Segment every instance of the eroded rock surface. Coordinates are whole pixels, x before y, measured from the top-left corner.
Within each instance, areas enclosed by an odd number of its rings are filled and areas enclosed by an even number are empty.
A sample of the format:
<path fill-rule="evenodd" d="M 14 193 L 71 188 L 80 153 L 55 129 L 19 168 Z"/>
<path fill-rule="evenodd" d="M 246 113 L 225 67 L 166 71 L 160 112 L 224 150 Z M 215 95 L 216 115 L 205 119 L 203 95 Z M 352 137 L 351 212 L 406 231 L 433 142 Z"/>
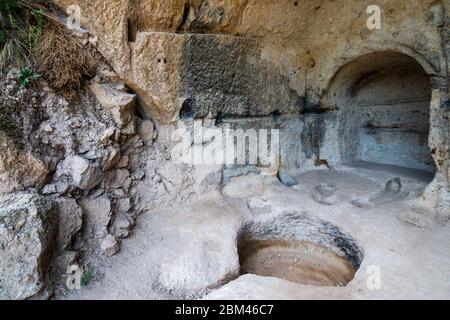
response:
<path fill-rule="evenodd" d="M 54 203 L 36 194 L 22 193 L 11 194 L 0 198 L 0 299 L 27 299 L 41 293 L 46 289 L 47 273 L 52 256 L 52 252 L 55 245 L 56 235 L 58 227 L 58 212 Z"/>
<path fill-rule="evenodd" d="M 82 27 L 80 43 L 98 48 L 99 66 L 93 79 L 86 79 L 72 102 L 51 90 L 43 79 L 27 89 L 17 82 L 17 70 L 10 69 L 0 81 L 0 195 L 23 190 L 43 195 L 58 203 L 60 215 L 55 264 L 60 280 L 68 266 L 78 263 L 96 270 L 96 278 L 101 278 L 106 257 L 119 256 L 139 217 L 161 209 L 185 207 L 207 193 L 219 191 L 226 197 L 247 198 L 244 206 L 255 217 L 269 217 L 276 212 L 276 202 L 261 196 L 273 176 L 279 176 L 280 197 L 293 192 L 305 193 L 304 202 L 313 207 L 325 204 L 330 211 L 341 203 L 354 203 L 350 210 L 366 210 L 414 197 L 426 208 L 423 215 L 410 214 L 399 216 L 396 222 L 426 229 L 433 228 L 435 215 L 444 226 L 449 219 L 449 67 L 450 63 L 449 18 L 450 4 L 445 1 L 394 0 L 382 4 L 382 29 L 367 30 L 367 6 L 373 4 L 370 0 L 359 1 L 179 0 L 156 1 L 136 0 L 52 0 L 62 9 L 78 4 L 81 8 Z M 215 211 L 205 216 L 194 212 L 167 213 L 154 223 L 173 236 L 169 238 L 161 231 L 161 248 L 171 251 L 164 258 L 153 256 L 152 267 L 159 267 L 154 286 L 166 293 L 176 289 L 186 295 L 220 285 L 238 274 L 238 264 L 233 244 L 241 218 L 226 219 Z M 272 167 L 259 161 L 251 165 L 194 165 L 177 161 L 172 152 L 179 142 L 171 134 L 182 126 L 193 126 L 196 122 L 209 129 L 280 130 L 280 154 L 275 155 Z M 340 185 L 334 190 L 318 175 L 308 181 L 308 186 L 284 173 L 320 169 L 338 174 L 340 169 L 360 162 L 359 173 L 377 181 L 379 189 L 341 190 Z M 0 279 L 9 285 L 8 297 L 29 298 L 42 291 L 42 273 L 35 273 L 28 288 L 14 287 L 10 276 Z M 218 142 L 210 138 L 205 142 L 192 141 L 184 151 L 197 151 Z M 401 185 L 391 180 L 406 170 L 412 176 L 419 176 L 420 182 L 401 181 Z M 32 237 L 20 244 L 27 250 L 40 239 Z M 314 229 L 303 216 L 290 219 Z M 435 178 L 424 191 L 422 183 L 429 175 Z M 201 225 L 201 217 L 214 220 L 211 226 Z M 240 282 L 260 284 L 260 279 L 245 278 Z M 380 165 L 386 174 L 375 174 L 370 170 Z M 39 221 L 25 221 L 39 231 Z M 46 244 L 34 253 L 30 257 L 46 252 Z M 63 280 L 57 283 L 58 289 L 64 292 Z M 8 203 L 0 209 L 14 211 Z M 7 267 L 21 266 L 21 262 L 14 262 Z M 6 196 L 24 198 L 24 193 Z M 32 261 L 26 265 L 36 271 Z M 179 215 L 186 219 L 181 222 L 175 218 Z"/>

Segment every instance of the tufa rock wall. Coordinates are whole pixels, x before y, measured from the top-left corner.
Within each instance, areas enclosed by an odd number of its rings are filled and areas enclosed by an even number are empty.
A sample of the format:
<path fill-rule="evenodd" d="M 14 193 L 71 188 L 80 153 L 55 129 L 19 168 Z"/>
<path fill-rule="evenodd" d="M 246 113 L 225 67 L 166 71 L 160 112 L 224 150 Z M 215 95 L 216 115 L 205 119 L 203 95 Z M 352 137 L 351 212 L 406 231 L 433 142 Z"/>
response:
<path fill-rule="evenodd" d="M 318 0 L 296 1 L 244 0 L 238 1 L 200 0 L 146 1 L 129 0 L 98 1 L 91 7 L 90 1 L 78 0 L 82 9 L 83 25 L 99 37 L 98 47 L 121 77 L 138 95 L 143 113 L 163 123 L 172 123 L 182 117 L 199 117 L 225 115 L 232 117 L 253 116 L 265 116 L 275 111 L 285 114 L 300 114 L 300 119 L 305 122 L 302 143 L 307 156 L 338 167 L 342 161 L 342 143 L 336 137 L 345 115 L 338 111 L 338 102 L 333 97 L 337 77 L 341 77 L 339 90 L 349 92 L 349 83 L 355 83 L 369 73 L 388 67 L 392 52 L 413 59 L 424 71 L 431 83 L 430 126 L 429 146 L 438 172 L 433 193 L 440 193 L 441 187 L 448 191 L 449 63 L 450 3 L 441 0 L 343 1 Z M 382 30 L 369 30 L 366 26 L 368 15 L 366 11 L 369 5 L 377 5 L 381 8 Z M 54 0 L 64 9 L 69 2 Z M 349 66 L 350 73 L 339 74 Z M 315 115 L 325 111 L 326 115 Z"/>

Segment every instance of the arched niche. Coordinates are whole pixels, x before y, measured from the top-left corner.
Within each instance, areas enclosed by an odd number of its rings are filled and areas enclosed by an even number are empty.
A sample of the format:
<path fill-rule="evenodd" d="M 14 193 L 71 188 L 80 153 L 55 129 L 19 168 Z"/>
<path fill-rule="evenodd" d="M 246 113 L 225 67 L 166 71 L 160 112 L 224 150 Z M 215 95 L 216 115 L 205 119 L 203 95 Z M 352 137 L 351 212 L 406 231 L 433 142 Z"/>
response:
<path fill-rule="evenodd" d="M 331 81 L 325 99 L 326 105 L 336 108 L 335 140 L 338 161 L 342 164 L 350 164 L 356 162 L 365 162 L 397 166 L 432 172 L 436 170 L 429 146 L 428 139 L 430 128 L 430 104 L 432 87 L 429 76 L 422 66 L 413 58 L 405 54 L 392 51 L 383 51 L 363 55 L 340 68 Z"/>

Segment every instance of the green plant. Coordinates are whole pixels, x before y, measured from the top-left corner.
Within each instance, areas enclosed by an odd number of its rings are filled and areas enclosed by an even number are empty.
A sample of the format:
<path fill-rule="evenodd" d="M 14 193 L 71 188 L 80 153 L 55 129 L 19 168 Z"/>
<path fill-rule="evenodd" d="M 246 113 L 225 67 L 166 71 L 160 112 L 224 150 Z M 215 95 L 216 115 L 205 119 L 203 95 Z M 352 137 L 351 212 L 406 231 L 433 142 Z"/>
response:
<path fill-rule="evenodd" d="M 89 270 L 84 272 L 81 278 L 81 285 L 83 286 L 87 286 L 91 280 L 92 280 L 94 276 L 92 272 Z"/>
<path fill-rule="evenodd" d="M 41 78 L 41 74 L 37 73 L 30 67 L 24 67 L 18 72 L 18 76 L 21 83 L 24 87 L 28 87 L 31 81 L 37 80 Z"/>
<path fill-rule="evenodd" d="M 26 65 L 31 66 L 35 64 L 35 54 L 41 37 L 45 29 L 46 21 L 46 14 L 44 8 L 45 0 L 1 0 L 0 5 L 0 73 L 10 64 L 18 66 Z"/>
<path fill-rule="evenodd" d="M 39 44 L 39 42 L 43 34 L 45 26 L 45 18 L 43 9 L 35 9 L 30 12 L 34 16 L 35 24 L 29 26 L 28 31 L 28 47 L 30 51 L 34 54 L 35 54 L 36 51 Z"/>
<path fill-rule="evenodd" d="M 40 78 L 41 74 L 50 85 L 54 89 L 63 95 L 68 100 L 74 98 L 82 83 L 83 78 L 88 78 L 94 76 L 97 68 L 95 50 L 84 45 L 67 30 L 57 17 L 50 14 L 47 6 L 48 0 L 0 0 L 0 73 L 4 72 L 8 66 L 23 68 L 19 77 L 23 86 L 27 87 L 31 81 Z M 24 67 L 40 71 L 31 73 L 29 69 L 23 71 Z"/>
<path fill-rule="evenodd" d="M 5 41 L 6 43 L 6 39 L 7 39 L 5 31 L 4 31 L 0 29 L 0 45 L 4 43 Z"/>

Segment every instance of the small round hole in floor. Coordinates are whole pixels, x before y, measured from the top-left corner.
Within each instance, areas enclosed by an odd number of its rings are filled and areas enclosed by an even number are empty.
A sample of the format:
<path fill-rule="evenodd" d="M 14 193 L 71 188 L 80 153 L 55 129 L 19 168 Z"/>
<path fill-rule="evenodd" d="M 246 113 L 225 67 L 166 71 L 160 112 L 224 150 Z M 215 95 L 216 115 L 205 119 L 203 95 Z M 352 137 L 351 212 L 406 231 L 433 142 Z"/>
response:
<path fill-rule="evenodd" d="M 327 222 L 303 213 L 293 212 L 263 223 L 261 222 L 247 224 L 242 230 L 239 239 L 238 248 L 241 267 L 241 274 L 253 274 L 274 277 L 306 285 L 325 286 L 345 286 L 352 280 L 362 261 L 363 253 L 351 236 L 343 233 L 335 226 Z"/>

